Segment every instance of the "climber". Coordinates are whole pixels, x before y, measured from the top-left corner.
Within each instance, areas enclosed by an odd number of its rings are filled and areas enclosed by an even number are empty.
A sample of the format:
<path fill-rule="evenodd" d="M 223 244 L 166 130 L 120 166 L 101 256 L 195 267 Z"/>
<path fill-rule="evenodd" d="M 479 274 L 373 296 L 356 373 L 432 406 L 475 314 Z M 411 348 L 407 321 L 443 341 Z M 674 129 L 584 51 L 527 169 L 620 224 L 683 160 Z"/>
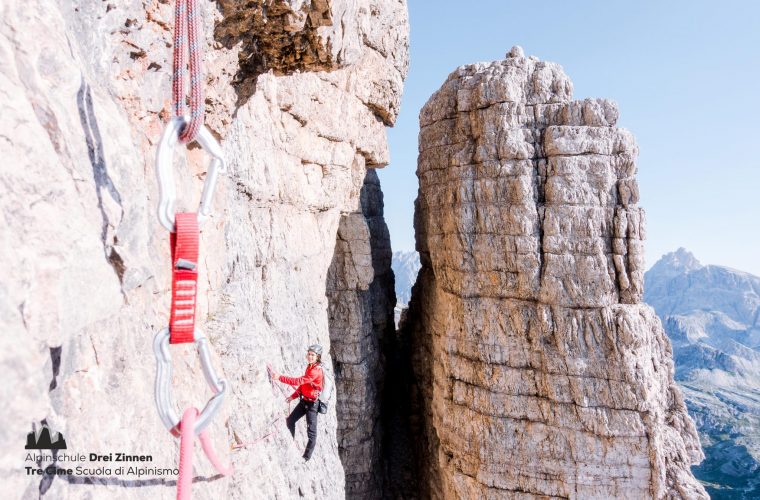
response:
<path fill-rule="evenodd" d="M 299 397 L 299 403 L 286 419 L 286 425 L 292 436 L 295 437 L 295 423 L 306 414 L 308 442 L 303 457 L 306 462 L 310 459 L 316 444 L 317 430 L 318 402 L 320 393 L 323 388 L 324 373 L 321 364 L 322 347 L 317 343 L 308 347 L 306 358 L 308 364 L 303 377 L 290 377 L 277 373 L 269 364 L 267 367 L 270 378 L 297 388 L 290 397 L 286 398 L 287 403 Z"/>

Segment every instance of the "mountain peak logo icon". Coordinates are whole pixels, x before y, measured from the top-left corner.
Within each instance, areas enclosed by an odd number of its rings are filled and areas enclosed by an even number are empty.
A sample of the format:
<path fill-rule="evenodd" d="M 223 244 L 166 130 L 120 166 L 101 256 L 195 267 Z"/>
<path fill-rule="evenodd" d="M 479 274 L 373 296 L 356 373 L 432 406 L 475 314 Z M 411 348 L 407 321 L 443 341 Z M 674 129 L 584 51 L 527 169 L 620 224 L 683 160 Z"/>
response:
<path fill-rule="evenodd" d="M 63 435 L 59 432 L 51 431 L 47 425 L 42 425 L 38 430 L 34 424 L 32 423 L 33 431 L 27 434 L 27 441 L 25 449 L 68 449 Z"/>

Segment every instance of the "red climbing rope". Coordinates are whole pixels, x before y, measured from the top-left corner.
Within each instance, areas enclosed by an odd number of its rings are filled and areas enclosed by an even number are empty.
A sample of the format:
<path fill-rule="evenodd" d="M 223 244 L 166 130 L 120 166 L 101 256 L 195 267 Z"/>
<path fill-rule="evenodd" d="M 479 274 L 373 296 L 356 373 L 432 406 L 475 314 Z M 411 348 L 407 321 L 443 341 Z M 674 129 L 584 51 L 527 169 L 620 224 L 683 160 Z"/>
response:
<path fill-rule="evenodd" d="M 186 102 L 185 76 L 186 68 L 186 52 L 189 52 L 190 108 L 190 122 L 181 132 L 179 138 L 180 142 L 185 143 L 192 141 L 196 136 L 202 127 L 204 118 L 204 110 L 202 62 L 203 48 L 202 29 L 200 25 L 200 18 L 197 0 L 176 0 L 175 15 L 173 72 L 173 106 L 175 116 L 182 117 L 186 112 Z"/>

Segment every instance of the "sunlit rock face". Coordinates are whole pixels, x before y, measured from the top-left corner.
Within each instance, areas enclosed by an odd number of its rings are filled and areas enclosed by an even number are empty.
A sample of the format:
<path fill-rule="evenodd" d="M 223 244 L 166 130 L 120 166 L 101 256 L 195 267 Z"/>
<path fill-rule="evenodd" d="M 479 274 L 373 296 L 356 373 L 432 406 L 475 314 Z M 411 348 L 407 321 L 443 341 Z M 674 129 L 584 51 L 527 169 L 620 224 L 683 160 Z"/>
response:
<path fill-rule="evenodd" d="M 5 162 L 0 173 L 0 261 L 4 262 L 0 291 L 0 367 L 4 373 L 0 469 L 21 472 L 24 439 L 34 423 L 64 434 L 70 452 L 151 454 L 153 468 L 176 468 L 179 444 L 162 426 L 153 403 L 153 336 L 168 323 L 170 292 L 169 236 L 156 219 L 158 188 L 154 173 L 155 148 L 170 114 L 173 2 L 12 1 L 3 3 L 0 31 L 0 79 L 4 97 L 0 103 L 0 154 Z M 207 127 L 221 140 L 229 172 L 220 178 L 213 202 L 214 214 L 202 227 L 197 324 L 210 339 L 214 363 L 230 387 L 222 410 L 208 430 L 222 458 L 231 459 L 237 473 L 222 479 L 199 452 L 195 457 L 193 498 L 345 498 L 345 472 L 339 457 L 335 406 L 320 418 L 316 453 L 306 465 L 301 458 L 306 439 L 304 422 L 300 422 L 294 443 L 280 419 L 288 410 L 283 394 L 266 380 L 266 362 L 289 374 L 303 374 L 305 347 L 319 341 L 325 348 L 325 363 L 332 363 L 326 284 L 342 215 L 361 211 L 360 197 L 368 169 L 388 164 L 385 125 L 394 122 L 407 65 L 408 24 L 405 2 L 378 0 L 224 2 L 202 2 Z M 12 473 L 3 478 L 13 497 L 80 498 L 175 498 L 175 476 L 89 476 L 80 481 Z M 193 349 L 173 346 L 174 392 L 179 412 L 191 404 L 202 408 L 210 394 Z M 179 210 L 195 210 L 209 160 L 199 148 L 177 148 L 175 170 Z M 302 64 L 290 61 L 290 45 L 281 43 L 286 34 L 297 44 Z M 357 335 L 361 321 L 347 322 L 345 335 Z M 230 443 L 257 443 L 230 455 Z"/>
<path fill-rule="evenodd" d="M 674 382 L 671 346 L 654 311 L 642 303 L 644 215 L 639 207 L 635 160 L 637 149 L 631 132 L 615 127 L 619 112 L 613 102 L 603 99 L 572 100 L 572 84 L 559 65 L 528 57 L 517 46 L 501 61 L 463 66 L 455 70 L 420 112 L 419 194 L 416 201 L 415 230 L 422 266 L 402 328 L 413 344 L 412 433 L 423 437 L 416 453 L 423 495 L 438 498 L 706 498 L 704 490 L 690 472 L 690 464 L 701 461 L 702 451 L 679 389 Z"/>

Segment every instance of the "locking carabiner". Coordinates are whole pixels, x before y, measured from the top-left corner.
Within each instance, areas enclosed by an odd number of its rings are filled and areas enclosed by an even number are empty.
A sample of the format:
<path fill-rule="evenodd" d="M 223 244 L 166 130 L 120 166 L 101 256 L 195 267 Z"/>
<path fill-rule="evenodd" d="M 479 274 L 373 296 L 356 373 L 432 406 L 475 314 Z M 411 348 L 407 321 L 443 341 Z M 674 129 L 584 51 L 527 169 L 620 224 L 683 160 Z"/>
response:
<path fill-rule="evenodd" d="M 159 143 L 156 155 L 156 169 L 160 193 L 158 208 L 157 212 L 160 223 L 170 232 L 175 232 L 175 210 L 176 192 L 173 171 L 173 154 L 181 131 L 189 122 L 189 117 L 173 117 L 167 125 Z M 211 214 L 211 204 L 216 185 L 218 174 L 226 172 L 222 148 L 207 128 L 203 125 L 194 140 L 212 157 L 208 168 L 197 214 L 199 225 Z"/>
<path fill-rule="evenodd" d="M 157 363 L 154 398 L 159 415 L 168 431 L 176 437 L 180 436 L 179 424 L 180 419 L 175 409 L 171 391 L 172 371 L 171 355 L 169 351 L 169 345 L 170 332 L 168 327 L 162 330 L 155 336 L 153 345 Z M 225 394 L 227 385 L 226 380 L 218 378 L 210 359 L 210 353 L 207 337 L 196 327 L 194 338 L 205 379 L 214 393 L 204 407 L 194 426 L 194 431 L 196 435 L 200 434 L 209 424 L 219 409 Z"/>

